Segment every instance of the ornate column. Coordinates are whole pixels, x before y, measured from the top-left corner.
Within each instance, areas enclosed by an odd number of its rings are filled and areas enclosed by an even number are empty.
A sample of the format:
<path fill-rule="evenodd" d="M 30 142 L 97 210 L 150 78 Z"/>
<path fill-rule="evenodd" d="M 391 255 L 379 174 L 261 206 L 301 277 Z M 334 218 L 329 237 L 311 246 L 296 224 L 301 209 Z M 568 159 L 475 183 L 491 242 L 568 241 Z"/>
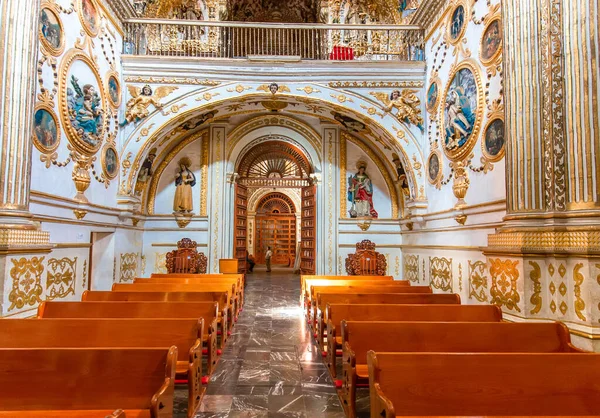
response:
<path fill-rule="evenodd" d="M 44 268 L 44 257 L 33 253 L 50 252 L 49 233 L 39 230 L 39 225 L 35 224 L 29 210 L 29 192 L 31 180 L 31 166 L 33 122 L 38 44 L 38 31 L 39 1 L 27 2 L 8 0 L 0 0 L 0 96 L 0 316 L 15 313 L 21 309 L 33 306 L 39 302 L 41 291 L 41 273 Z"/>
<path fill-rule="evenodd" d="M 339 127 L 332 125 L 323 127 L 323 147 L 322 151 L 323 159 L 323 175 L 321 184 L 318 186 L 320 195 L 317 199 L 322 202 L 322 215 L 319 220 L 319 231 L 321 234 L 317 241 L 322 247 L 318 249 L 317 253 L 322 261 L 322 269 L 320 274 L 330 275 L 343 274 L 337 271 L 338 247 L 338 229 L 340 214 L 340 170 L 340 136 Z"/>
<path fill-rule="evenodd" d="M 494 302 L 503 306 L 506 312 L 520 318 L 554 319 L 565 321 L 582 346 L 600 348 L 600 330 L 597 326 L 600 312 L 597 301 L 600 290 L 600 112 L 598 105 L 600 73 L 598 63 L 600 37 L 597 31 L 600 0 L 517 0 L 503 3 L 504 39 L 504 69 L 507 152 L 506 166 L 507 208 L 506 225 L 489 238 L 487 250 Z"/>
<path fill-rule="evenodd" d="M 209 153 L 209 170 L 208 206 L 209 230 L 208 253 L 209 262 L 208 271 L 211 273 L 218 273 L 219 259 L 226 258 L 227 251 L 224 247 L 226 244 L 226 230 L 225 229 L 228 222 L 230 226 L 233 222 L 233 213 L 228 213 L 225 207 L 227 200 L 226 198 L 231 186 L 227 181 L 225 154 L 226 134 L 226 125 L 218 124 L 214 124 L 210 126 L 209 142 L 210 146 Z"/>

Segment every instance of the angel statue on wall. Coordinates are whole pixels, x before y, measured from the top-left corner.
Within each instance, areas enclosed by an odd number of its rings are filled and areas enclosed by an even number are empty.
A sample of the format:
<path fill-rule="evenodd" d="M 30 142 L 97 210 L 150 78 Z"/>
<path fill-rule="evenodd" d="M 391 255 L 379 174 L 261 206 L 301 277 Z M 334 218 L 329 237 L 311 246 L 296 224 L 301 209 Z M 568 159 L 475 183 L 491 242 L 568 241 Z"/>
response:
<path fill-rule="evenodd" d="M 154 93 L 152 89 L 148 84 L 141 88 L 135 86 L 127 85 L 129 92 L 132 98 L 126 103 L 125 124 L 136 122 L 149 116 L 149 112 L 148 107 L 153 104 L 157 110 L 163 107 L 159 100 L 166 97 L 179 87 L 165 86 L 158 87 Z"/>
<path fill-rule="evenodd" d="M 278 93 L 291 92 L 291 91 L 288 86 L 282 85 L 277 85 L 279 84 L 272 82 L 274 83 L 268 84 L 270 85 L 265 84 L 258 87 L 256 91 L 263 91 L 268 93 L 269 92 L 273 95 L 277 94 Z"/>
<path fill-rule="evenodd" d="M 363 161 L 359 161 L 356 166 L 358 171 L 355 175 L 348 178 L 349 187 L 348 188 L 348 200 L 353 204 L 349 212 L 351 218 L 366 217 L 378 218 L 378 214 L 373 205 L 373 186 L 369 177 L 366 173 L 367 163 Z"/>
<path fill-rule="evenodd" d="M 73 88 L 67 88 L 67 102 L 71 124 L 81 139 L 92 147 L 96 147 L 101 142 L 104 129 L 104 112 L 102 108 L 101 98 L 93 85 L 87 84 L 80 86 L 79 81 L 75 76 L 71 76 L 71 84 Z"/>
<path fill-rule="evenodd" d="M 183 157 L 178 163 L 179 169 L 176 175 L 175 180 L 176 189 L 173 207 L 174 213 L 191 213 L 193 209 L 192 187 L 196 186 L 196 177 L 190 169 L 191 161 L 188 157 Z"/>
<path fill-rule="evenodd" d="M 418 91 L 414 90 L 405 89 L 401 92 L 398 90 L 393 90 L 389 96 L 383 92 L 371 92 L 370 94 L 382 102 L 386 111 L 390 112 L 395 107 L 398 111 L 396 115 L 397 119 L 406 123 L 415 125 L 423 131 L 423 125 L 424 121 L 421 115 L 421 102 L 417 95 Z"/>

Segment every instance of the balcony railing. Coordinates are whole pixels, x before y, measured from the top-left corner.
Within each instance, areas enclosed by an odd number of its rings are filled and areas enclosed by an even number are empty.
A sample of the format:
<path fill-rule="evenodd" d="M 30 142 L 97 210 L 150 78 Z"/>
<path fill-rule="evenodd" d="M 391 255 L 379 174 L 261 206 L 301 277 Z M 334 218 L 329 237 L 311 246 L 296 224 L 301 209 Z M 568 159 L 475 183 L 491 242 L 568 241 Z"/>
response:
<path fill-rule="evenodd" d="M 338 61 L 342 60 L 385 61 L 389 60 L 418 61 L 424 60 L 424 32 L 419 26 L 378 25 L 340 25 L 221 22 L 212 22 L 176 20 L 132 19 L 125 22 L 124 54 L 142 55 L 245 59 L 278 58 L 312 60 L 325 60 Z"/>

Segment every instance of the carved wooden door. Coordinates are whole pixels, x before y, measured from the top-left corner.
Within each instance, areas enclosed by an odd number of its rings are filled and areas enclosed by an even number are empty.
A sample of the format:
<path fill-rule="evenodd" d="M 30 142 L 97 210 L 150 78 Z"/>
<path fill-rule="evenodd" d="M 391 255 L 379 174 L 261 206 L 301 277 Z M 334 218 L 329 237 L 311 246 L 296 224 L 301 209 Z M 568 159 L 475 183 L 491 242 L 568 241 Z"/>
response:
<path fill-rule="evenodd" d="M 234 258 L 238 259 L 238 269 L 239 273 L 246 273 L 247 229 L 247 187 L 236 183 L 235 190 L 234 226 Z"/>
<path fill-rule="evenodd" d="M 316 216 L 317 212 L 316 205 L 316 186 L 308 186 L 302 188 L 302 202 L 301 225 L 301 262 L 300 266 L 302 274 L 316 274 Z"/>

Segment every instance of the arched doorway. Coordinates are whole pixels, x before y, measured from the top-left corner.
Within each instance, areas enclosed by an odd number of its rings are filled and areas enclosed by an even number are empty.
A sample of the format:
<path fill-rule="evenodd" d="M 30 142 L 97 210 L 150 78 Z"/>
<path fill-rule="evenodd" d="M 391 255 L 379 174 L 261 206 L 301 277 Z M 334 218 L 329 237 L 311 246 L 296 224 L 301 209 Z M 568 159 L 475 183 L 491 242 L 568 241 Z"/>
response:
<path fill-rule="evenodd" d="M 256 262 L 260 264 L 266 263 L 264 256 L 268 247 L 271 247 L 273 254 L 272 263 L 289 266 L 293 266 L 295 262 L 297 241 L 296 230 L 296 209 L 294 204 L 290 198 L 284 194 L 275 192 L 262 198 L 258 205 L 255 220 L 255 240 Z"/>

